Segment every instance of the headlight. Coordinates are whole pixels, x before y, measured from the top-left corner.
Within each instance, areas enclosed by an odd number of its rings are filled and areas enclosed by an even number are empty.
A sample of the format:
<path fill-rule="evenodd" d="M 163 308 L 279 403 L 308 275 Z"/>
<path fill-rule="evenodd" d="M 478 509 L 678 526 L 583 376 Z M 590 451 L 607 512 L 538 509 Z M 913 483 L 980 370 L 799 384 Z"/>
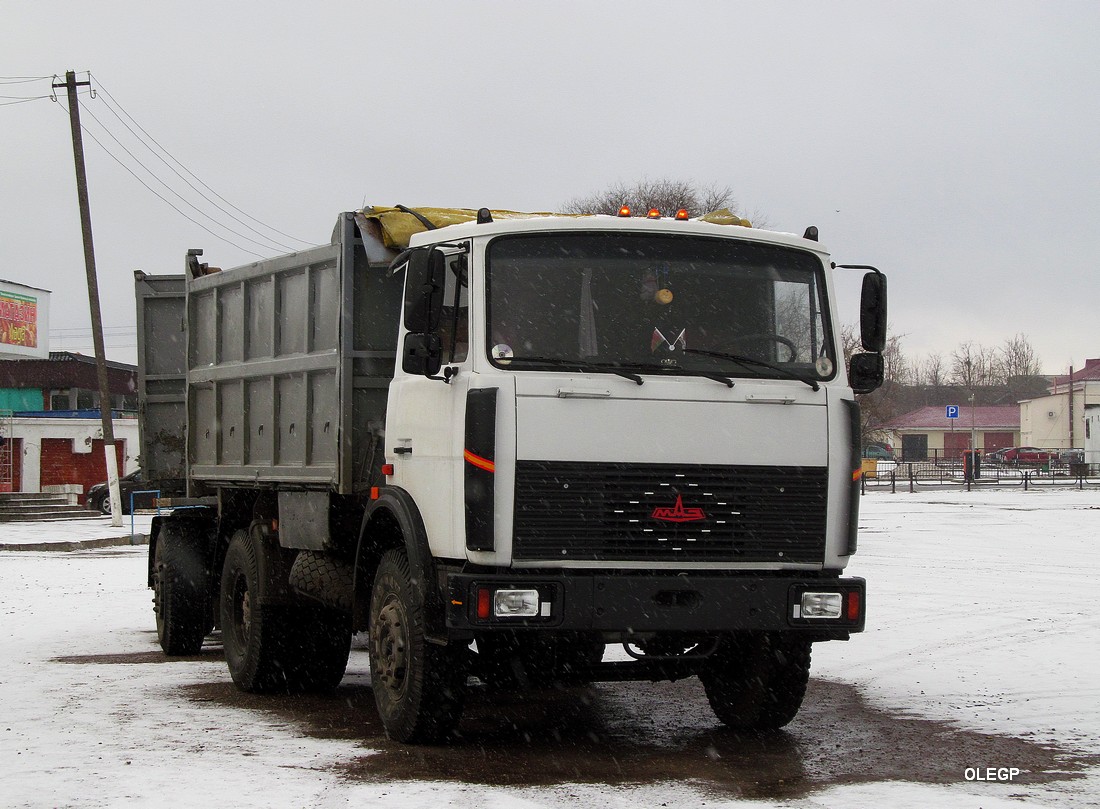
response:
<path fill-rule="evenodd" d="M 835 592 L 804 592 L 801 597 L 800 618 L 812 618 L 835 619 L 841 617 L 843 595 Z"/>
<path fill-rule="evenodd" d="M 534 589 L 503 589 L 495 591 L 493 601 L 493 614 L 497 617 L 534 617 L 539 615 L 539 591 Z"/>

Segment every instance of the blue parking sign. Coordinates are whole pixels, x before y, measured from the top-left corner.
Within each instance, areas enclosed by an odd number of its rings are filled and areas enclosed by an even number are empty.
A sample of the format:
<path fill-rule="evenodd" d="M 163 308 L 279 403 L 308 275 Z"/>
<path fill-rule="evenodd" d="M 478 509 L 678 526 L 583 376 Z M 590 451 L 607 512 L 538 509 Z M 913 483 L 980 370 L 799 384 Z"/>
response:
<path fill-rule="evenodd" d="M 955 419 L 959 418 L 959 405 L 947 405 L 946 408 L 946 418 L 951 419 Z"/>

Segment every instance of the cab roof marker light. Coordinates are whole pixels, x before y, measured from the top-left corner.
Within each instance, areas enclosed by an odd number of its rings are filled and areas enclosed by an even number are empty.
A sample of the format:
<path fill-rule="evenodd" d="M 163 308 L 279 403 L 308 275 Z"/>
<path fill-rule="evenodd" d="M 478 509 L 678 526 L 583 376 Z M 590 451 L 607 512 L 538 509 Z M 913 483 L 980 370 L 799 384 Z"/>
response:
<path fill-rule="evenodd" d="M 618 212 L 618 217 L 631 217 L 631 208 L 627 205 L 622 205 Z"/>
<path fill-rule="evenodd" d="M 687 209 L 683 208 L 677 210 L 675 215 L 675 219 L 679 221 L 684 221 L 689 219 L 689 213 Z"/>
<path fill-rule="evenodd" d="M 647 213 L 647 218 L 652 219 L 661 219 L 661 213 L 658 208 L 650 208 Z"/>

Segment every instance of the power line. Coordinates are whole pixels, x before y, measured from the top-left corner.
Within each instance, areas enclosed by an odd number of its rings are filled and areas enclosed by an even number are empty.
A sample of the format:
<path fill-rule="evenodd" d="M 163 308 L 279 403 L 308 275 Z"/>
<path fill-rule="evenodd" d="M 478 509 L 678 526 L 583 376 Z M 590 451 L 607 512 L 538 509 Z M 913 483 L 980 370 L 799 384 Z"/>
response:
<path fill-rule="evenodd" d="M 255 218 L 231 203 L 203 181 L 177 159 L 142 127 L 119 103 L 101 82 L 96 78 L 93 79 L 106 98 L 110 100 L 111 104 L 104 103 L 110 110 L 113 103 L 123 115 L 124 115 L 165 155 L 217 198 L 236 211 L 252 221 L 271 231 L 287 238 L 311 246 L 313 242 L 287 234 Z M 145 144 L 152 152 L 152 148 Z M 118 116 L 117 112 L 111 110 Z"/>
<path fill-rule="evenodd" d="M 100 148 L 152 194 L 160 199 L 180 215 L 200 228 L 215 238 L 237 249 L 259 258 L 263 257 L 262 255 L 239 245 L 215 232 L 186 214 L 175 205 L 150 186 L 106 147 L 97 137 L 81 124 L 81 129 L 85 131 Z M 68 114 L 68 110 L 58 101 L 60 107 Z"/>
<path fill-rule="evenodd" d="M 5 101 L 0 104 L 0 106 L 6 106 L 25 103 L 42 99 L 49 98 L 49 95 L 45 95 L 41 96 L 26 97 L 4 96 L 0 96 L 0 98 L 8 98 L 19 99 L 17 100 Z"/>
<path fill-rule="evenodd" d="M 269 244 L 257 241 L 222 223 L 203 211 L 172 188 L 149 168 L 108 129 L 90 109 L 86 107 L 85 111 L 124 152 L 154 180 L 183 203 L 202 216 L 236 236 L 261 248 L 269 248 Z M 281 247 L 285 246 L 269 239 L 268 242 Z"/>
<path fill-rule="evenodd" d="M 104 100 L 104 105 L 134 137 L 143 146 L 155 157 L 159 160 L 182 181 L 204 200 L 232 219 L 272 245 L 288 250 L 295 250 L 294 246 L 286 244 L 270 237 L 250 225 L 245 221 L 239 218 L 205 194 L 167 161 L 164 157 L 150 146 L 141 137 L 121 116 L 117 110 Z M 93 117 L 99 125 L 109 132 L 106 127 L 94 114 L 89 111 L 89 115 Z M 126 150 L 136 161 L 140 162 L 136 156 Z M 143 167 L 152 174 L 150 170 L 143 165 Z M 237 233 L 247 240 L 247 237 Z M 102 91 L 106 96 L 106 90 Z M 118 138 L 113 138 L 118 142 Z M 272 227 L 268 229 L 274 230 Z M 258 242 L 253 242 L 259 244 Z"/>

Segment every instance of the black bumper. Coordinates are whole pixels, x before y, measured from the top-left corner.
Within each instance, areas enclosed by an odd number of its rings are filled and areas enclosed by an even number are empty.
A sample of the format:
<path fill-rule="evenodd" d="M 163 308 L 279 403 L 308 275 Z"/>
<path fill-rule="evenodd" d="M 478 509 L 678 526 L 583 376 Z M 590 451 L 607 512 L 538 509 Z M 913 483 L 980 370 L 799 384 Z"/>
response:
<path fill-rule="evenodd" d="M 454 573 L 447 576 L 447 629 L 456 630 L 544 629 L 557 631 L 660 632 L 791 631 L 821 638 L 842 638 L 864 629 L 865 585 L 863 578 L 799 577 L 756 574 L 715 574 L 702 571 L 675 575 L 585 573 L 552 574 L 515 571 L 503 574 Z M 485 616 L 484 595 L 479 616 L 479 591 L 502 587 L 538 590 L 541 614 L 528 618 Z M 802 618 L 797 608 L 806 592 L 840 592 L 843 604 L 840 618 Z"/>

